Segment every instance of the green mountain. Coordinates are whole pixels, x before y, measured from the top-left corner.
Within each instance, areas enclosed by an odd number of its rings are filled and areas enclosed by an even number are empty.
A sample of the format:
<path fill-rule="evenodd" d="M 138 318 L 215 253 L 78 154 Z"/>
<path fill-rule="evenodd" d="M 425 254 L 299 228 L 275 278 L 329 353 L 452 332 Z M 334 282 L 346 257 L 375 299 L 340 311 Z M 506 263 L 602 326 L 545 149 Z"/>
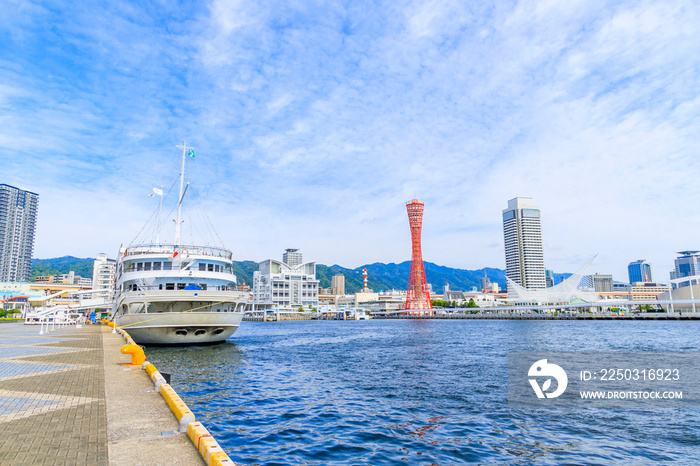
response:
<path fill-rule="evenodd" d="M 63 256 L 63 257 L 47 259 L 33 259 L 32 262 L 31 276 L 30 280 L 34 281 L 35 277 L 53 275 L 66 274 L 73 270 L 76 275 L 86 278 L 92 278 L 93 272 L 93 264 L 95 259 L 91 258 L 79 258 L 72 256 Z"/>
<path fill-rule="evenodd" d="M 407 289 L 410 270 L 410 261 L 406 261 L 399 264 L 392 263 L 388 264 L 380 263 L 369 264 L 353 269 L 347 269 L 335 264 L 329 267 L 321 264 L 317 264 L 317 276 L 320 281 L 320 286 L 326 288 L 330 286 L 330 279 L 332 275 L 341 274 L 345 276 L 346 293 L 353 293 L 363 288 L 363 269 L 366 268 L 368 273 L 368 287 L 376 291 L 396 289 L 401 290 Z M 441 266 L 428 262 L 424 262 L 427 283 L 433 285 L 434 292 L 439 293 L 443 292 L 445 284 L 449 282 L 451 290 L 461 290 L 468 291 L 475 287 L 480 290 L 482 286 L 482 278 L 485 274 L 492 282 L 497 283 L 503 290 L 506 282 L 504 269 L 486 268 L 475 270 L 458 269 Z"/>
<path fill-rule="evenodd" d="M 410 269 L 410 260 L 399 264 L 392 263 L 388 264 L 380 263 L 367 264 L 351 270 L 338 265 L 329 266 L 317 263 L 317 277 L 322 288 L 330 288 L 331 276 L 341 274 L 345 276 L 346 293 L 353 293 L 363 288 L 363 269 L 367 267 L 368 275 L 368 287 L 376 291 L 396 289 L 401 290 L 407 289 Z M 474 270 L 457 269 L 441 266 L 428 262 L 424 262 L 427 282 L 433 285 L 433 290 L 437 293 L 442 293 L 446 282 L 449 282 L 451 289 L 468 291 L 474 287 L 481 289 L 482 277 L 486 274 L 492 282 L 498 283 L 501 289 L 505 289 L 505 271 L 501 269 L 489 268 Z M 32 264 L 32 280 L 37 276 L 65 274 L 72 270 L 78 275 L 85 277 L 92 277 L 93 258 L 78 258 L 70 256 L 49 259 L 33 259 Z M 258 264 L 253 261 L 234 261 L 233 268 L 239 283 L 253 284 L 253 272 L 258 271 Z"/>

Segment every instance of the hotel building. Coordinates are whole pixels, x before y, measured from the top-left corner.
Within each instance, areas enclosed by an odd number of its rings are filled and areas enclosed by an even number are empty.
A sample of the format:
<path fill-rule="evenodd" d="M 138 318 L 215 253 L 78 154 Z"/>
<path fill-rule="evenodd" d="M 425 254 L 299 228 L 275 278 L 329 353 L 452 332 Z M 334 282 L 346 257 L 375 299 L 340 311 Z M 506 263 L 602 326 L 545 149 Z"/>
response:
<path fill-rule="evenodd" d="M 546 289 L 546 282 L 541 228 L 540 211 L 533 203 L 532 198 L 522 198 L 518 197 L 508 201 L 508 208 L 502 211 L 506 265 L 506 276 L 519 285 L 528 289 Z"/>
<path fill-rule="evenodd" d="M 255 305 L 260 306 L 270 305 L 287 308 L 297 309 L 301 306 L 305 309 L 318 308 L 318 292 L 319 282 L 316 278 L 316 262 L 303 262 L 302 255 L 295 249 L 287 249 L 283 256 L 285 260 L 281 261 L 269 259 L 258 263 L 260 269 L 253 274 L 253 301 Z M 285 261 L 290 260 L 291 264 Z"/>

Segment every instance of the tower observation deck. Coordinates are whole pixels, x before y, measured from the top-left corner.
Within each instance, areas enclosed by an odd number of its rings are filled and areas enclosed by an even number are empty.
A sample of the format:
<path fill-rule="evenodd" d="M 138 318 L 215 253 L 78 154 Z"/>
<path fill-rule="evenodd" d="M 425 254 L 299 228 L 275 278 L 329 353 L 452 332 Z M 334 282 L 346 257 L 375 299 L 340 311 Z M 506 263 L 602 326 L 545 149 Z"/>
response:
<path fill-rule="evenodd" d="M 425 204 L 415 199 L 406 204 L 412 240 L 412 257 L 408 289 L 405 310 L 427 310 L 432 309 L 430 297 L 426 280 L 422 256 L 421 245 L 422 217 Z"/>

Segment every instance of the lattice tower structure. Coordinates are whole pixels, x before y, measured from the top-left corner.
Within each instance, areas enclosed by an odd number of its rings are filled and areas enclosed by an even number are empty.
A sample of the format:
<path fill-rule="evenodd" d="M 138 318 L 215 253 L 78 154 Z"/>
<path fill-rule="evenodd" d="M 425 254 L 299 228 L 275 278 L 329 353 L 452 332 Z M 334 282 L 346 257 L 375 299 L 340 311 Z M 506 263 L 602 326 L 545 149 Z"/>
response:
<path fill-rule="evenodd" d="M 415 199 L 406 204 L 412 240 L 412 258 L 410 271 L 409 282 L 405 309 L 410 310 L 427 310 L 432 309 L 430 297 L 425 275 L 421 246 L 422 217 L 425 204 Z"/>

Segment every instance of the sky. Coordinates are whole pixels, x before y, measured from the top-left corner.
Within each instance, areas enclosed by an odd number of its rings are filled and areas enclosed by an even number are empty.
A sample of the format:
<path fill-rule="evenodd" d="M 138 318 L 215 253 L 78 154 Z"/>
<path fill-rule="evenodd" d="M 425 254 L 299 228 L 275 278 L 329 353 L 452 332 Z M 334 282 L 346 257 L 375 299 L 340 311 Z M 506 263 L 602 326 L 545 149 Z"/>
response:
<path fill-rule="evenodd" d="M 405 205 L 413 197 L 425 202 L 422 237 L 424 260 L 462 269 L 505 266 L 501 213 L 510 198 L 530 196 L 541 210 L 545 265 L 556 272 L 573 272 L 598 253 L 592 270 L 626 282 L 628 262 L 644 258 L 652 264 L 654 279 L 666 282 L 677 251 L 699 249 L 700 141 L 700 5 L 693 1 L 469 1 L 185 1 L 36 2 L 8 0 L 0 11 L 0 182 L 40 194 L 34 257 L 116 255 L 120 245 L 134 241 L 157 209 L 158 197 L 149 197 L 153 187 L 164 186 L 175 200 L 182 141 L 195 148 L 195 158 L 187 158 L 188 203 L 203 207 L 204 217 L 185 216 L 184 229 L 209 220 L 236 260 L 280 259 L 284 248 L 299 248 L 305 259 L 352 268 L 372 262 L 400 262 L 411 259 L 411 241 Z M 165 202 L 162 238 L 172 238 L 172 204 Z"/>

